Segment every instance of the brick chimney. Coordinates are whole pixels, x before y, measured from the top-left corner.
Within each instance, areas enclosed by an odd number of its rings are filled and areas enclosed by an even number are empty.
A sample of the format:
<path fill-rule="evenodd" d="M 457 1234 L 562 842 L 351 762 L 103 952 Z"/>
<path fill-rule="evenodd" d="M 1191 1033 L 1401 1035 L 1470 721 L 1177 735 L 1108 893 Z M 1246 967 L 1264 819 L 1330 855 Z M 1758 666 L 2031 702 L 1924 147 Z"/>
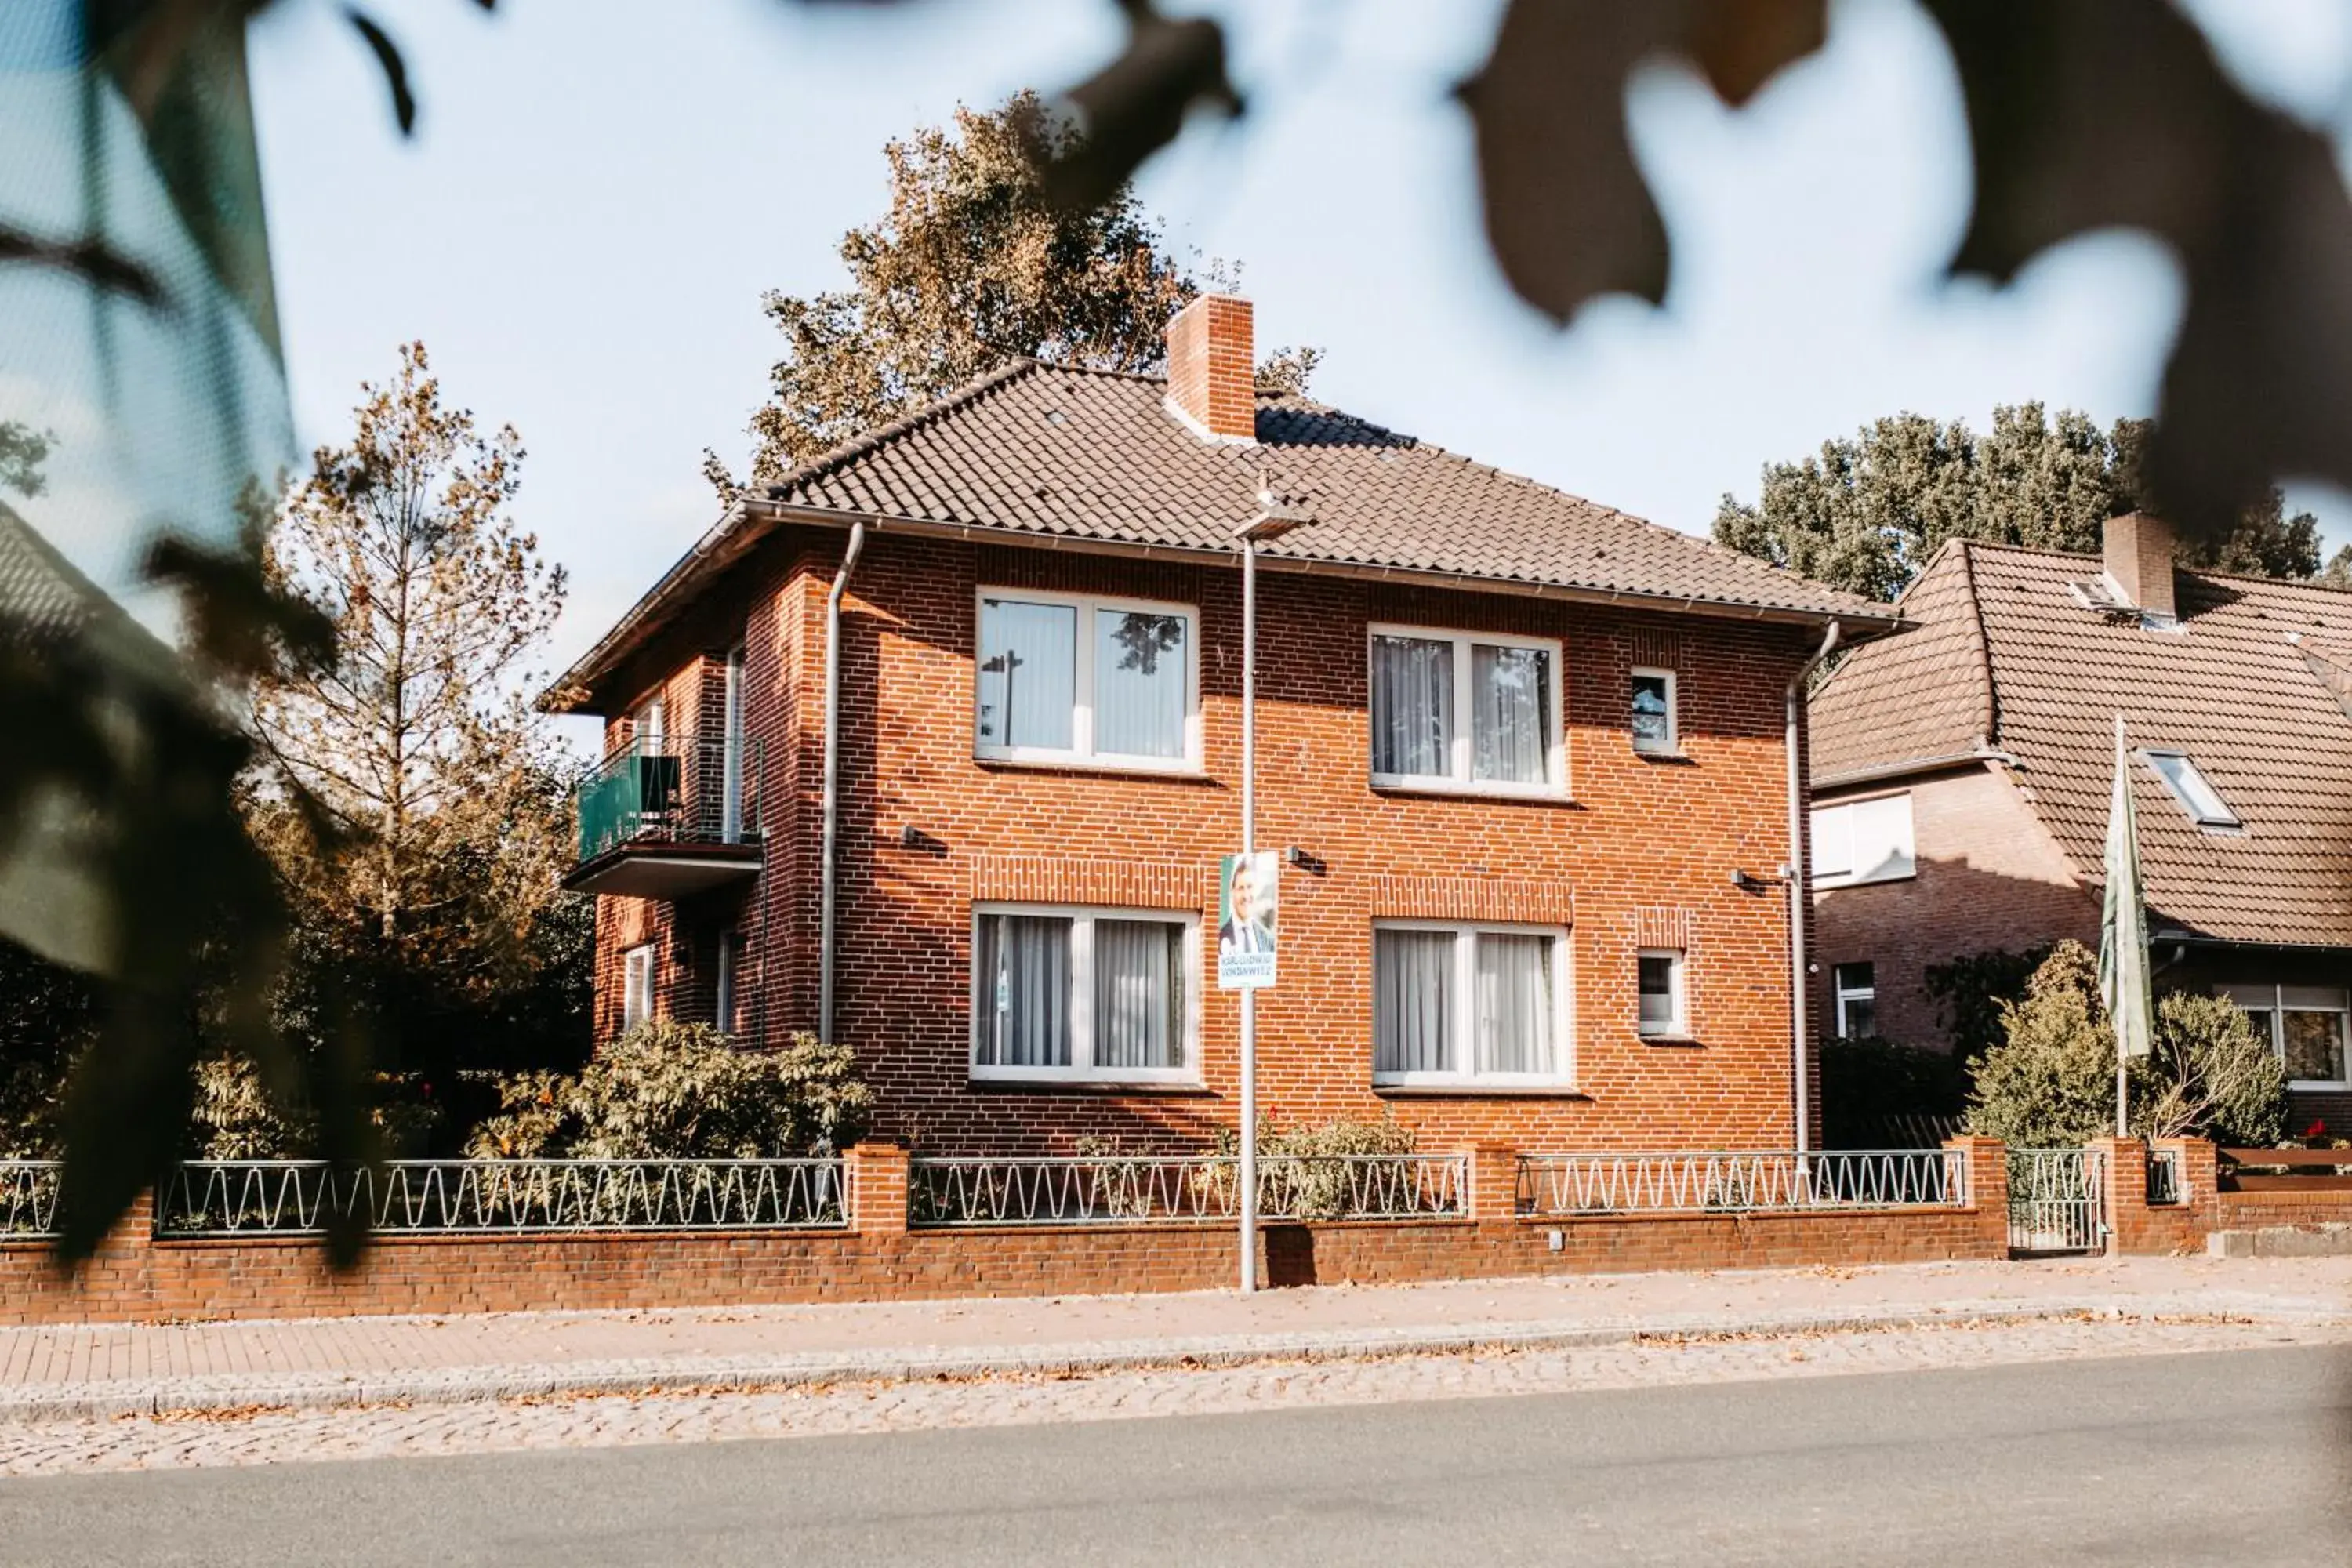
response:
<path fill-rule="evenodd" d="M 1172 317 L 1166 331 L 1168 370 L 1167 406 L 1197 435 L 1214 442 L 1249 442 L 1255 440 L 1254 350 L 1253 309 L 1247 299 L 1202 293 Z"/>
<path fill-rule="evenodd" d="M 2104 570 L 2128 603 L 2147 614 L 2169 620 L 2177 617 L 2174 581 L 2174 533 L 2169 525 L 2150 514 L 2137 512 L 2106 519 L 2103 531 Z"/>

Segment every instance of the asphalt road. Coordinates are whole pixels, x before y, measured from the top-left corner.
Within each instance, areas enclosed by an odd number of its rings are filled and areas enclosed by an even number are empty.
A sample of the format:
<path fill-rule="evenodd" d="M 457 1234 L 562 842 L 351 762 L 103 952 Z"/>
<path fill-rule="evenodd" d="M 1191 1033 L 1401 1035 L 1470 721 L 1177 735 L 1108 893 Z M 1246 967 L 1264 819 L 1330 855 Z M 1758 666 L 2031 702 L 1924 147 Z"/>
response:
<path fill-rule="evenodd" d="M 0 1481 L 0 1563 L 68 1568 L 100 1564 L 499 1564 L 502 1568 L 597 1568 L 608 1564 L 1223 1564 L 1788 1563 L 2004 1564 L 2352 1564 L 2352 1351 L 2285 1349 L 1307 1411 L 823 1438 Z"/>

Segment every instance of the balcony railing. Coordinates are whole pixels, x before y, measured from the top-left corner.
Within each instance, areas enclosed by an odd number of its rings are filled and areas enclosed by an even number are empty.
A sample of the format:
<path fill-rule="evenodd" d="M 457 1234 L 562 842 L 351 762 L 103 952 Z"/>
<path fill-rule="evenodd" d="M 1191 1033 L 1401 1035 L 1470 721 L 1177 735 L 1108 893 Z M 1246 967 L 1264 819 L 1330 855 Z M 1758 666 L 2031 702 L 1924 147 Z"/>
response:
<path fill-rule="evenodd" d="M 577 789 L 581 859 L 587 862 L 620 847 L 635 843 L 707 845 L 756 844 L 760 832 L 761 745 L 749 738 L 739 742 L 689 737 L 642 741 L 607 758 Z"/>

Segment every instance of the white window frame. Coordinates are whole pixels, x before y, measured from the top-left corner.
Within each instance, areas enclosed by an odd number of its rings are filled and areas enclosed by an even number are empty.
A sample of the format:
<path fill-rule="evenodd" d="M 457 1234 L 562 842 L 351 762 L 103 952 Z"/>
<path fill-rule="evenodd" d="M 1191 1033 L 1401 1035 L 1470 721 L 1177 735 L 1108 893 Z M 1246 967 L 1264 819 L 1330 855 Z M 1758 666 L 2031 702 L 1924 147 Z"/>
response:
<path fill-rule="evenodd" d="M 1916 805 L 1912 791 L 1901 791 L 1813 805 L 1808 816 L 1809 866 L 1811 883 L 1817 889 L 1830 889 L 1916 879 L 1917 867 Z M 1902 802 L 1906 830 L 1901 838 L 1901 862 L 1886 861 L 1864 876 L 1856 868 L 1853 815 L 1865 807 Z M 1842 833 L 1846 851 L 1847 869 L 1826 871 L 1821 868 L 1822 848 L 1833 826 Z"/>
<path fill-rule="evenodd" d="M 623 952 L 622 1032 L 625 1033 L 654 1019 L 657 943 L 649 942 L 633 945 Z"/>
<path fill-rule="evenodd" d="M 2189 753 L 2174 748 L 2141 748 L 2137 754 L 2192 822 L 2202 830 L 2242 831 L 2243 823 Z M 2195 787 L 2203 791 L 2214 809 L 2208 811 L 2196 801 L 2189 783 L 2177 783 L 2158 765 L 2158 760 L 2179 763 Z"/>
<path fill-rule="evenodd" d="M 972 627 L 974 632 L 971 725 L 974 758 L 981 760 L 1103 768 L 1110 771 L 1199 772 L 1202 766 L 1202 728 L 1201 710 L 1201 618 L 1196 605 L 1145 599 L 984 584 L 974 591 Z M 1071 608 L 1075 611 L 1074 696 L 1071 749 L 987 743 L 980 739 L 981 667 L 988 653 L 981 639 L 985 602 L 990 599 Z M 1186 624 L 1183 678 L 1185 684 L 1184 743 L 1181 756 L 1164 757 L 1097 752 L 1095 748 L 1095 619 L 1102 611 L 1174 616 Z"/>
<path fill-rule="evenodd" d="M 2268 1010 L 2271 1020 L 2269 1045 L 2279 1060 L 2284 1065 L 2284 1011 L 2333 1014 L 2339 1018 L 2339 1040 L 2346 1046 L 2347 1074 L 2352 1075 L 2352 994 L 2343 987 L 2311 987 L 2266 983 L 2224 984 L 2216 990 L 2244 1012 Z M 2284 997 L 2287 991 L 2332 991 L 2343 1001 L 2331 1006 L 2299 1001 L 2290 1008 Z M 2352 1076 L 2343 1079 L 2288 1079 L 2287 1088 L 2299 1090 L 2341 1090 L 2352 1087 Z M 2267 994 L 2267 1000 L 2247 1001 L 2247 996 Z"/>
<path fill-rule="evenodd" d="M 1850 1002 L 1866 999 L 1871 1002 L 1874 1012 L 1876 995 L 1874 960 L 1856 960 L 1832 965 L 1832 994 L 1834 1001 L 1834 1016 L 1839 1037 L 1854 1038 L 1849 1026 L 1847 1009 Z M 1872 967 L 1872 982 L 1867 986 L 1848 986 L 1843 975 L 1847 970 L 1866 963 Z"/>
<path fill-rule="evenodd" d="M 968 1072 L 971 1081 L 1201 1085 L 1200 1043 L 1202 1004 L 1201 924 L 1198 910 L 1010 901 L 974 901 L 968 931 L 970 956 Z M 980 1057 L 985 1005 L 980 929 L 982 919 L 995 914 L 1071 919 L 1071 1065 L 1066 1068 L 981 1063 Z M 1094 1064 L 1094 1007 L 1093 926 L 1096 920 L 1124 920 L 1182 925 L 1184 931 L 1181 983 L 1185 989 L 1184 1066 L 1181 1068 L 1097 1068 Z"/>
<path fill-rule="evenodd" d="M 1573 968 L 1569 929 L 1558 925 L 1381 918 L 1372 922 L 1372 930 L 1444 931 L 1454 937 L 1454 1016 L 1449 1021 L 1457 1065 L 1444 1071 L 1412 1070 L 1372 1071 L 1371 1081 L 1379 1089 L 1439 1088 L 1474 1090 L 1527 1089 L 1573 1089 L 1575 1081 Z M 1475 938 L 1481 934 L 1540 936 L 1550 940 L 1555 1071 L 1549 1073 L 1478 1072 L 1474 1066 L 1476 1054 Z M 1375 1009 L 1378 991 L 1377 953 L 1371 968 Z M 1376 1062 L 1378 1047 L 1376 1037 L 1370 1044 Z"/>
<path fill-rule="evenodd" d="M 1370 623 L 1366 637 L 1365 753 L 1368 768 L 1373 752 L 1370 727 L 1377 668 L 1372 647 L 1379 637 L 1396 637 L 1453 644 L 1454 733 L 1449 739 L 1450 773 L 1441 775 L 1369 773 L 1374 789 L 1396 789 L 1527 798 L 1566 798 L 1569 794 L 1564 720 L 1565 657 L 1563 642 L 1557 638 L 1392 623 Z M 1472 645 L 1532 649 L 1547 652 L 1551 663 L 1544 783 L 1474 779 L 1475 746 L 1472 698 Z"/>
<path fill-rule="evenodd" d="M 1643 948 L 1636 950 L 1635 979 L 1636 1001 L 1635 1016 L 1636 1033 L 1644 1039 L 1681 1039 L 1690 1037 L 1686 949 Z M 1652 1024 L 1640 1017 L 1640 961 L 1654 958 L 1671 960 L 1670 975 L 1673 1017 L 1662 1023 Z"/>
<path fill-rule="evenodd" d="M 1631 668 L 1626 690 L 1628 731 L 1633 751 L 1643 755 L 1677 756 L 1681 754 L 1680 742 L 1678 675 L 1675 670 L 1661 667 L 1636 666 Z M 1632 731 L 1633 681 L 1644 678 L 1663 679 L 1665 688 L 1667 735 L 1663 744 L 1646 744 Z"/>

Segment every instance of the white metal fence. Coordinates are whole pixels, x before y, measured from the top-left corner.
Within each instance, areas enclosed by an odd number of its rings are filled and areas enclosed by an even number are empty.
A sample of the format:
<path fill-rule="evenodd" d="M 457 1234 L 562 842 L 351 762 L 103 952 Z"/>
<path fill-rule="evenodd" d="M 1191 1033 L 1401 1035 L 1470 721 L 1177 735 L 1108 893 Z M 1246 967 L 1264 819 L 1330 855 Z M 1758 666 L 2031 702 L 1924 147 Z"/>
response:
<path fill-rule="evenodd" d="M 917 1158 L 910 1163 L 909 1220 L 919 1226 L 1066 1224 L 1108 1225 L 1219 1221 L 1238 1216 L 1238 1162 L 1230 1156 L 1112 1154 L 1074 1157 Z M 1257 1168 L 1260 1214 L 1269 1220 L 1401 1220 L 1455 1217 L 1466 1213 L 1468 1173 L 1462 1155 L 1261 1156 Z"/>
<path fill-rule="evenodd" d="M 158 1236 L 179 1237 L 320 1231 L 334 1218 L 360 1213 L 377 1232 L 388 1234 L 528 1233 L 601 1231 L 690 1231 L 845 1226 L 848 1221 L 845 1172 L 838 1158 L 779 1160 L 536 1160 L 396 1162 L 373 1168 L 338 1171 L 324 1163 L 294 1161 L 194 1162 L 177 1167 L 165 1182 L 155 1215 Z"/>
<path fill-rule="evenodd" d="M 1895 1151 L 1632 1152 L 1534 1154 L 1519 1161 L 1517 1201 L 1521 1213 L 1551 1215 L 1718 1212 L 1796 1212 L 1961 1206 L 1967 1202 L 1967 1160 L 1958 1150 L 1899 1150 Z"/>
<path fill-rule="evenodd" d="M 2009 1245 L 2014 1253 L 2058 1253 L 2091 1251 L 2103 1247 L 2106 1237 L 2105 1152 L 2087 1149 L 2011 1149 L 2007 1152 Z"/>
<path fill-rule="evenodd" d="M 0 1239 L 47 1239 L 57 1235 L 60 1164 L 48 1161 L 0 1161 Z"/>

